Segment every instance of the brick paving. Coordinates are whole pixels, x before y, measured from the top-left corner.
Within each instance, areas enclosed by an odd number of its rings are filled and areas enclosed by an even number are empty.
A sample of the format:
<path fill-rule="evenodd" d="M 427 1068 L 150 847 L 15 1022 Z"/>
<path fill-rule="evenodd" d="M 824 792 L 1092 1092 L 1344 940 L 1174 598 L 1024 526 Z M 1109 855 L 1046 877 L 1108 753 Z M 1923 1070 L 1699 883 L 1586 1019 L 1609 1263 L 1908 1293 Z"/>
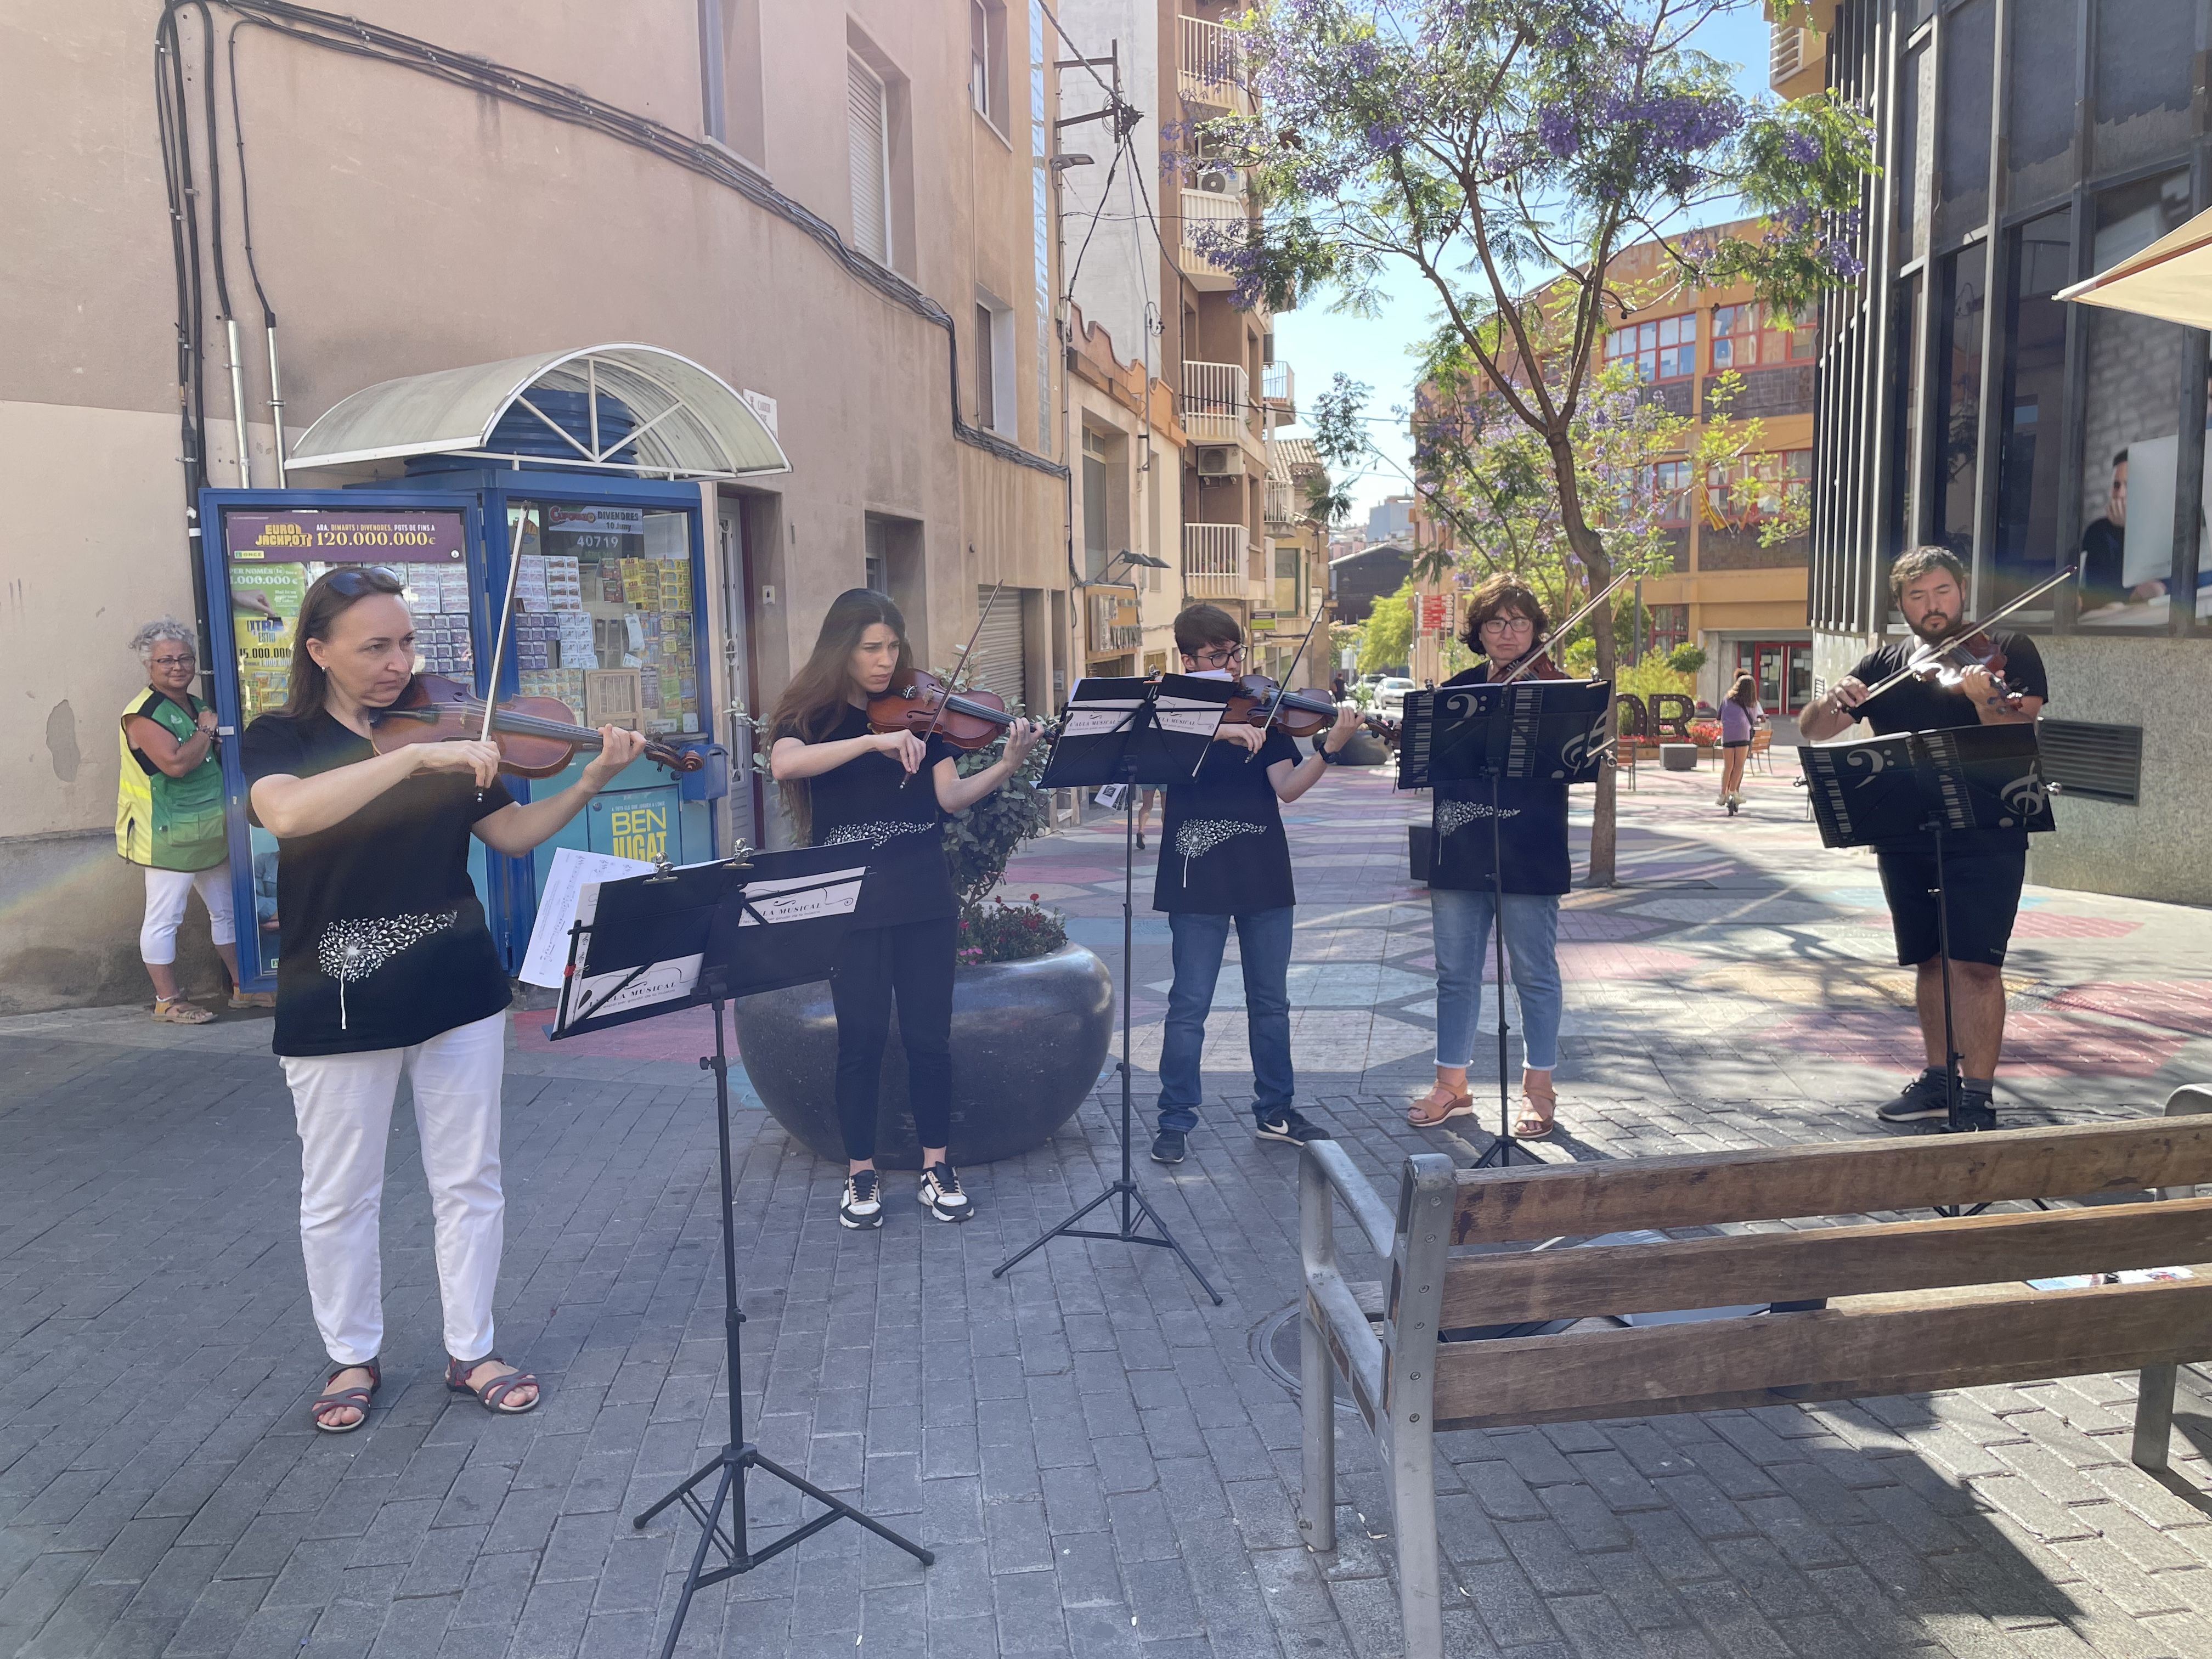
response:
<path fill-rule="evenodd" d="M 499 1310 L 502 1350 L 546 1376 L 547 1404 L 531 1417 L 498 1420 L 441 1389 L 427 1206 L 406 1115 L 395 1118 L 386 1235 L 387 1380 L 366 1430 L 342 1438 L 313 1434 L 302 1409 L 322 1377 L 293 1232 L 298 1164 L 287 1101 L 259 1020 L 157 1028 L 128 1008 L 0 1021 L 0 1655 L 639 1655 L 656 1650 L 693 1533 L 678 1515 L 636 1534 L 627 1518 L 719 1447 L 726 1407 L 711 1121 L 694 1021 L 660 1037 L 550 1046 L 522 1013 L 506 1091 L 509 1237 Z M 928 1571 L 846 1525 L 696 1601 L 680 1650 L 693 1654 L 1112 1655 L 1122 1659 L 1389 1654 L 1397 1639 L 1381 1486 L 1362 1433 L 1344 1435 L 1339 1552 L 1316 1557 L 1297 1541 L 1297 1415 L 1280 1327 L 1296 1285 L 1293 1157 L 1243 1133 L 1242 1021 L 1224 1013 L 1207 1044 L 1212 1102 L 1186 1164 L 1139 1179 L 1228 1299 L 1213 1310 L 1164 1253 L 1060 1242 L 995 1282 L 988 1268 L 1109 1178 L 1116 1148 L 1103 1097 L 1038 1152 L 969 1174 L 982 1213 L 966 1228 L 929 1227 L 902 1201 L 873 1237 L 836 1226 L 836 1170 L 806 1155 L 747 1099 L 736 1117 L 747 1413 L 765 1450 L 932 1546 Z M 1517 1659 L 2212 1655 L 2212 1382 L 2189 1370 L 2177 1419 L 2178 1495 L 2127 1463 L 2130 1376 L 1862 1402 L 1447 1437 L 1442 1508 L 1451 1651 Z M 1754 776 L 1742 818 L 1719 816 L 1698 778 L 1649 774 L 1623 810 L 1621 888 L 1569 899 L 1563 1133 L 1545 1155 L 1585 1158 L 1872 1134 L 1865 1107 L 1910 1060 L 1908 980 L 1891 963 L 1870 861 L 1818 848 L 1787 779 Z M 1406 878 L 1403 825 L 1419 809 L 1377 774 L 1343 771 L 1291 809 L 1302 894 L 1295 1032 L 1303 1099 L 1378 1177 L 1414 1150 L 1473 1158 L 1484 1136 L 1408 1130 L 1395 1114 L 1423 1082 L 1433 1016 L 1425 902 Z M 2212 1064 L 2212 948 L 2195 910 L 2033 890 L 2011 977 L 2022 1056 L 2000 1099 L 2016 1123 L 2142 1115 Z M 1119 832 L 1102 827 L 1051 837 L 1024 854 L 1007 890 L 1048 893 L 1086 944 L 1119 951 Z M 1156 1057 L 1167 970 L 1164 920 L 1138 914 L 1137 1059 Z M 800 1512 L 763 1484 L 757 1525 Z"/>

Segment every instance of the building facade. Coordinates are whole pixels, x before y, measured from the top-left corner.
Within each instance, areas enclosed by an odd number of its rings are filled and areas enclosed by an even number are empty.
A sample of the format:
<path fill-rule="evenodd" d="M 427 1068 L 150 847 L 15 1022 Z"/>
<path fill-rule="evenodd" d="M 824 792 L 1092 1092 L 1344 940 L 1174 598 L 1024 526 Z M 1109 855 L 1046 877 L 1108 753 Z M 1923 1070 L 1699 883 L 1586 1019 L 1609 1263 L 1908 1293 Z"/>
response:
<path fill-rule="evenodd" d="M 777 836 L 777 817 L 747 766 L 748 718 L 771 706 L 836 592 L 871 582 L 900 600 L 921 660 L 945 665 L 969 635 L 981 593 L 1005 584 L 983 652 L 995 688 L 1043 708 L 1082 667 L 1084 610 L 1067 566 L 1071 483 L 1052 166 L 1058 40 L 1038 0 L 861 0 L 836 8 L 733 0 L 641 0 L 635 6 L 367 0 L 359 29 L 267 27 L 221 7 L 211 60 L 193 28 L 163 46 L 183 93 L 159 116 L 147 74 L 160 8 L 89 0 L 13 35 L 18 95 L 0 116 L 21 161 L 0 185 L 7 329 L 0 338 L 0 461 L 19 501 L 0 635 L 38 735 L 0 761 L 0 1006 L 14 1009 L 137 997 L 138 883 L 112 846 L 118 758 L 112 723 L 142 672 L 124 642 L 149 616 L 195 614 L 192 455 L 210 484 L 276 485 L 279 458 L 258 291 L 281 322 L 283 422 L 290 439 L 349 395 L 385 381 L 608 341 L 644 342 L 690 360 L 769 413 L 791 471 L 753 480 L 697 483 L 708 525 L 695 706 L 737 764 L 717 837 Z M 164 181 L 182 168 L 191 189 L 174 248 Z M 199 396 L 179 434 L 179 326 Z M 291 488 L 355 483 L 375 466 L 286 477 Z M 240 139 L 250 176 L 253 263 L 247 264 Z M 225 310 L 249 344 L 234 382 Z M 205 278 L 179 301 L 178 270 L 186 252 Z"/>
<path fill-rule="evenodd" d="M 2074 566 L 2077 576 L 2012 620 L 2036 637 L 2052 686 L 2042 731 L 2046 764 L 2061 784 L 2057 832 L 2033 843 L 2032 880 L 2197 903 L 2212 900 L 2212 872 L 2198 850 L 2212 781 L 2198 757 L 2212 682 L 2212 561 L 2205 553 L 2207 336 L 2172 324 L 2063 302 L 2060 289 L 2112 266 L 2212 204 L 2202 65 L 2212 37 L 2212 8 L 2200 0 L 1818 0 L 1776 34 L 1776 55 L 1817 70 L 1875 122 L 1881 173 L 1869 183 L 1861 229 L 1864 277 L 1829 301 L 1822 346 L 1810 598 L 1816 676 L 1832 683 L 1868 647 L 1903 627 L 1889 602 L 1886 572 L 1899 550 L 1928 542 L 1949 545 L 1972 569 L 1971 612 L 1986 612 Z"/>

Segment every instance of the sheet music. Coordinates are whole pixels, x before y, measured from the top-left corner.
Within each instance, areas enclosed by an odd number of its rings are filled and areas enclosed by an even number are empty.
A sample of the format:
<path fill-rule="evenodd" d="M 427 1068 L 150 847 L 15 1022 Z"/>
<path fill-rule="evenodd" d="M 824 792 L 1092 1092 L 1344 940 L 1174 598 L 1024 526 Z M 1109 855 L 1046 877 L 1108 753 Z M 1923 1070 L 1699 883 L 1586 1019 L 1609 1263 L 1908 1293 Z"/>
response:
<path fill-rule="evenodd" d="M 570 928 L 574 923 L 591 920 L 584 907 L 586 889 L 595 902 L 597 883 L 650 873 L 653 867 L 650 863 L 570 848 L 557 848 L 540 888 L 537 914 L 520 977 L 524 982 L 546 988 L 558 988 L 568 963 Z"/>

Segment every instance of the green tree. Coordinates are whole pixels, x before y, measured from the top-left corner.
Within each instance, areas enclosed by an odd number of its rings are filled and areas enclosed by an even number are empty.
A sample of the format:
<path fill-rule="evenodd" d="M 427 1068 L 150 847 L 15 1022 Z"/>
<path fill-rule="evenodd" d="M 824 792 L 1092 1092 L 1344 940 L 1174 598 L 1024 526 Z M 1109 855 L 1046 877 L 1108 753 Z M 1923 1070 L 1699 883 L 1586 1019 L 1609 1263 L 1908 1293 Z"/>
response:
<path fill-rule="evenodd" d="M 1358 629 L 1358 669 L 1361 673 L 1384 672 L 1410 662 L 1413 632 L 1413 581 L 1409 576 L 1395 592 L 1375 600 L 1369 614 Z"/>

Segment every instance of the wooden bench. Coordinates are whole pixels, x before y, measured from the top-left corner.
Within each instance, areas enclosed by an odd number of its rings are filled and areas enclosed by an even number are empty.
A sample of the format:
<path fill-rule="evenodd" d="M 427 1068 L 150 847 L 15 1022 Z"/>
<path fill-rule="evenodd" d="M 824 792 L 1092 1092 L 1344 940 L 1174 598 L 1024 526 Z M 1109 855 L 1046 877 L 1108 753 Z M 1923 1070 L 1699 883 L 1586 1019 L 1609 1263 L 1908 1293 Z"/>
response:
<path fill-rule="evenodd" d="M 1528 1425 L 1896 1395 L 2140 1368 L 2132 1457 L 2146 1471 L 2165 1470 L 2177 1364 L 2211 1358 L 2212 1210 L 2193 1186 L 2212 1180 L 2212 1115 L 2127 1122 L 1485 1170 L 1460 1170 L 1441 1154 L 1407 1159 L 1394 1207 L 1358 1173 L 1340 1144 L 1314 1141 L 1302 1152 L 1304 1493 L 1298 1526 L 1310 1548 L 1334 1549 L 1334 1372 L 1340 1372 L 1381 1452 L 1391 1504 L 1407 1652 L 1416 1659 L 1443 1654 L 1433 1442 L 1439 1431 Z M 1454 1255 L 1452 1246 L 1502 1244 L 2039 1199 L 2152 1193 L 2155 1200 L 1683 1238 L 1654 1244 Z M 1440 1344 L 1444 1329 L 1771 1304 L 1776 1310 L 1726 1321 L 1564 1330 L 1555 1334 Z M 1386 1267 L 1382 1313 L 1374 1322 L 1338 1267 L 1332 1226 L 1340 1200 Z M 2186 1279 L 2036 1291 L 2024 1279 L 2190 1266 Z M 2203 1111 L 2206 1097 L 2171 1103 L 2170 1111 Z"/>

